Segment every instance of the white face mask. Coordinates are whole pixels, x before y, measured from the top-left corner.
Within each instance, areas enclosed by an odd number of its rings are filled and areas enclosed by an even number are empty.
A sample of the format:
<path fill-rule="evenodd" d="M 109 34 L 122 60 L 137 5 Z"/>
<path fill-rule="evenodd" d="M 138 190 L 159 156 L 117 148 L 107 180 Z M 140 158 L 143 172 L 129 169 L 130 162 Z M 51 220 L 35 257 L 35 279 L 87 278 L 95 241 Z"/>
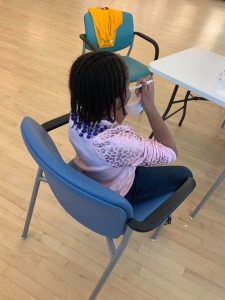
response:
<path fill-rule="evenodd" d="M 140 93 L 138 97 L 135 93 L 135 90 L 140 89 L 141 89 L 142 85 L 143 84 L 139 84 L 139 85 L 131 87 L 130 90 L 131 96 L 125 108 L 128 114 L 138 114 L 142 112 L 143 110 L 143 108 L 141 104 L 140 95 Z M 149 80 L 148 79 L 147 84 L 151 84 L 153 81 L 154 80 Z"/>
<path fill-rule="evenodd" d="M 143 110 L 143 108 L 140 101 L 140 97 L 136 95 L 134 90 L 132 91 L 131 92 L 131 96 L 128 102 L 125 107 L 125 109 L 127 113 L 132 115 L 135 114 L 141 113 Z"/>

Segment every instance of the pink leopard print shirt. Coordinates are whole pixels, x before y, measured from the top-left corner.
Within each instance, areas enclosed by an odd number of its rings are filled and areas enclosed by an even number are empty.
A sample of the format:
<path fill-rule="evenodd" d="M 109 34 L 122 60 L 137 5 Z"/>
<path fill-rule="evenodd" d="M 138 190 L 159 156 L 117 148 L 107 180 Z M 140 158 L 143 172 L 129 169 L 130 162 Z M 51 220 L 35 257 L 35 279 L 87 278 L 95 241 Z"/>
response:
<path fill-rule="evenodd" d="M 112 124 L 110 122 L 103 120 L 100 125 L 107 125 L 109 128 L 96 136 L 92 136 L 89 140 L 85 135 L 81 137 L 79 135 L 82 130 L 72 126 L 74 121 L 70 120 L 69 125 L 69 138 L 77 154 L 75 161 L 76 164 L 83 173 L 95 180 L 103 184 L 123 196 L 125 196 L 131 187 L 134 180 L 136 167 L 139 166 L 148 167 L 165 165 L 172 162 L 176 159 L 176 155 L 174 151 L 156 141 L 136 135 L 133 129 L 127 125 L 120 125 L 116 122 Z"/>

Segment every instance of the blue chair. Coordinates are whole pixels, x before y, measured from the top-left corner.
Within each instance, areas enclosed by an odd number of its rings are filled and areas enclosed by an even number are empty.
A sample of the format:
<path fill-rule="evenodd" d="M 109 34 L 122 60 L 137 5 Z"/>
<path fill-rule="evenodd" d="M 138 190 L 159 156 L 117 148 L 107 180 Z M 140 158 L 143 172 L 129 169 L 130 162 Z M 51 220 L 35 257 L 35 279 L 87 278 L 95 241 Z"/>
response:
<path fill-rule="evenodd" d="M 28 231 L 39 187 L 41 181 L 47 181 L 56 198 L 63 208 L 76 220 L 91 230 L 105 237 L 107 241 L 111 259 L 89 299 L 90 300 L 96 299 L 97 295 L 118 261 L 125 249 L 129 241 L 132 231 L 147 232 L 161 226 L 172 212 L 182 203 L 195 187 L 195 182 L 193 178 L 189 178 L 178 190 L 154 199 L 150 199 L 144 203 L 132 206 L 127 200 L 111 190 L 80 173 L 72 164 L 68 164 L 64 162 L 53 141 L 47 132 L 66 124 L 68 121 L 69 116 L 68 114 L 41 125 L 29 117 L 25 117 L 21 124 L 21 130 L 24 141 L 28 150 L 38 165 L 39 166 L 22 235 L 23 240 L 27 238 Z M 113 239 L 123 235 L 120 245 L 116 248 Z"/>
<path fill-rule="evenodd" d="M 123 12 L 123 22 L 121 26 L 117 30 L 115 43 L 113 47 L 99 48 L 96 37 L 92 17 L 90 13 L 86 13 L 84 17 L 85 34 L 80 34 L 80 37 L 83 41 L 83 52 L 84 54 L 86 49 L 94 51 L 99 50 L 110 51 L 115 52 L 129 47 L 127 55 L 122 57 L 127 65 L 129 69 L 130 77 L 130 82 L 134 82 L 141 78 L 151 74 L 147 66 L 135 59 L 130 57 L 130 55 L 133 45 L 134 40 L 134 36 L 136 35 L 142 38 L 154 46 L 155 53 L 154 54 L 154 60 L 157 60 L 159 56 L 159 46 L 155 40 L 140 32 L 134 31 L 133 18 L 132 14 L 127 12 Z"/>

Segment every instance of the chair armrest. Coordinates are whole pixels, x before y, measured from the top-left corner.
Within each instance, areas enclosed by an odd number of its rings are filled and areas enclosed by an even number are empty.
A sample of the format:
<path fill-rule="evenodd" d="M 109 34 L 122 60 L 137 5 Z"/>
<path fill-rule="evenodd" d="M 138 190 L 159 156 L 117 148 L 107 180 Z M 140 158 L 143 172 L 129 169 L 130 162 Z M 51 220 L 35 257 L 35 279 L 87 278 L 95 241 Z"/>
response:
<path fill-rule="evenodd" d="M 80 34 L 79 36 L 84 43 L 88 45 L 91 49 L 93 51 L 97 51 L 98 50 L 87 38 L 86 34 Z"/>
<path fill-rule="evenodd" d="M 42 127 L 48 132 L 64 125 L 68 123 L 69 121 L 70 112 L 66 114 L 61 116 L 53 119 L 42 124 Z"/>
<path fill-rule="evenodd" d="M 153 45 L 155 49 L 155 53 L 154 60 L 157 60 L 159 56 L 159 48 L 158 44 L 155 40 L 144 34 L 140 32 L 134 32 L 134 34 L 135 34 L 149 42 Z"/>
<path fill-rule="evenodd" d="M 134 231 L 143 232 L 147 232 L 152 230 L 156 228 L 165 221 L 170 214 L 182 203 L 193 190 L 195 188 L 196 184 L 195 180 L 191 177 L 189 177 L 180 188 L 173 193 L 167 200 L 152 213 L 142 221 L 139 221 L 133 218 L 128 221 L 128 226 L 134 230 Z"/>

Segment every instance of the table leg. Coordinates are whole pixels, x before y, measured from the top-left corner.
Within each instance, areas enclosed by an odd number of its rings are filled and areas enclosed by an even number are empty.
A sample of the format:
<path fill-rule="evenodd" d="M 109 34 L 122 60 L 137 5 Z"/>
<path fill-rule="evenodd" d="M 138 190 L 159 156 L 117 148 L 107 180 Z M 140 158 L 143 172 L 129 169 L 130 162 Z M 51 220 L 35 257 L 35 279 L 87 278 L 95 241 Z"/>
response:
<path fill-rule="evenodd" d="M 183 113 L 180 121 L 178 125 L 181 126 L 185 117 L 186 113 L 188 98 L 189 100 L 190 91 L 187 91 L 187 92 L 185 96 L 183 108 Z"/>
<path fill-rule="evenodd" d="M 185 98 L 181 100 L 175 100 L 176 95 L 179 88 L 179 86 L 177 85 L 175 85 L 174 89 L 168 104 L 166 109 L 162 116 L 162 118 L 164 121 L 168 119 L 180 111 L 183 110 L 182 115 L 180 121 L 178 125 L 181 126 L 183 122 L 186 115 L 187 107 L 187 103 L 190 101 L 197 100 L 201 100 L 208 101 L 208 100 L 202 97 L 194 96 L 191 95 L 191 91 L 188 90 L 186 93 Z M 171 108 L 173 104 L 177 104 L 179 103 L 183 103 L 183 106 L 182 106 L 173 112 L 169 114 Z M 154 136 L 154 132 L 152 132 L 149 137 L 150 138 L 152 138 Z M 225 126 L 225 119 L 222 125 L 223 129 Z"/>
<path fill-rule="evenodd" d="M 179 86 L 177 85 L 175 85 L 174 89 L 169 102 L 165 111 L 162 116 L 162 119 L 165 120 L 170 110 L 172 105 L 174 102 L 175 97 L 177 93 Z M 154 132 L 152 132 L 149 137 L 150 139 L 154 136 Z"/>
<path fill-rule="evenodd" d="M 174 101 L 176 95 L 179 87 L 178 85 L 175 85 L 174 89 L 169 102 L 167 107 L 165 111 L 162 116 L 163 121 L 164 120 L 168 114 Z"/>

